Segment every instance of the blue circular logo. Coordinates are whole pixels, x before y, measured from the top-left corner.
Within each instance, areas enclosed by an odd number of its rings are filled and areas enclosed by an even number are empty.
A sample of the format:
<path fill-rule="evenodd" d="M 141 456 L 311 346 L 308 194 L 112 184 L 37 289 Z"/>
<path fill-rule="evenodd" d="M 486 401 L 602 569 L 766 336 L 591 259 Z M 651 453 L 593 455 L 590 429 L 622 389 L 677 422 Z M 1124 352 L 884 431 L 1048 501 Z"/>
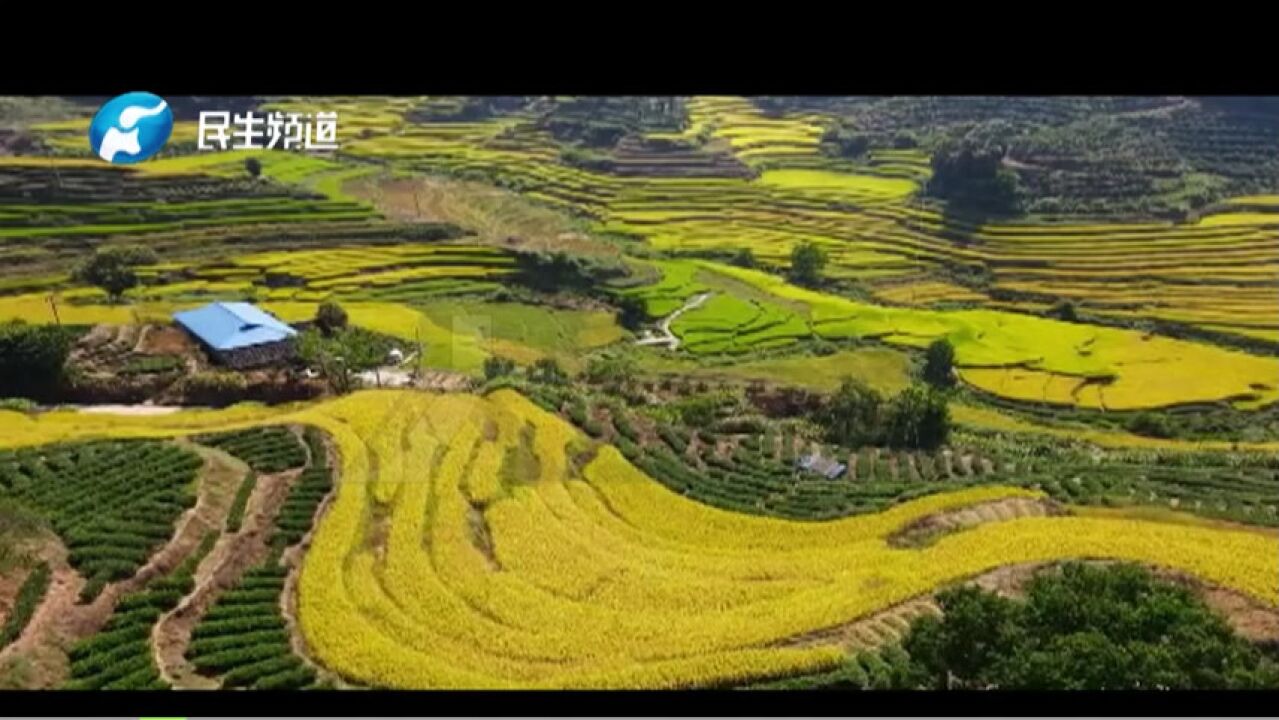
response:
<path fill-rule="evenodd" d="M 89 133 L 90 144 L 95 154 L 112 164 L 132 164 L 148 159 L 161 149 L 169 137 L 173 127 L 173 116 L 170 108 L 162 98 L 148 92 L 130 92 L 111 99 L 100 108 L 90 124 Z"/>

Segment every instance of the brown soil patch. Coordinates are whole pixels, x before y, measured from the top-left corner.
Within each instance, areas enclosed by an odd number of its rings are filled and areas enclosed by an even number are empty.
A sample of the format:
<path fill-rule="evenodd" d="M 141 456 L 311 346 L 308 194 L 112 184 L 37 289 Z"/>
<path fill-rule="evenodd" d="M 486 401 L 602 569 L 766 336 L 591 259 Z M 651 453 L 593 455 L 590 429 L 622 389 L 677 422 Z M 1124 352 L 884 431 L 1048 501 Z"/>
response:
<path fill-rule="evenodd" d="M 352 195 L 371 202 L 382 213 L 392 220 L 411 222 L 432 221 L 453 223 L 470 231 L 482 242 L 538 250 L 562 250 L 575 253 L 617 255 L 615 247 L 578 233 L 564 214 L 535 204 L 515 193 L 479 183 L 436 177 L 396 178 L 379 178 L 350 183 L 347 189 Z"/>
<path fill-rule="evenodd" d="M 1252 597 L 1230 589 L 1210 584 L 1185 573 L 1164 569 L 1156 569 L 1155 574 L 1162 578 L 1183 585 L 1196 593 L 1214 610 L 1223 615 L 1236 633 L 1254 643 L 1279 643 L 1279 606 L 1268 605 Z"/>
<path fill-rule="evenodd" d="M 925 615 L 937 615 L 941 612 L 931 596 L 916 597 L 851 622 L 798 635 L 773 644 L 774 647 L 800 648 L 818 646 L 838 645 L 846 651 L 853 651 L 871 649 L 898 641 L 915 618 Z"/>
<path fill-rule="evenodd" d="M 495 572 L 501 570 L 501 566 L 497 559 L 489 526 L 480 509 L 473 505 L 468 508 L 467 517 L 471 540 L 473 545 L 485 559 L 488 569 Z"/>
<path fill-rule="evenodd" d="M 930 544 L 944 535 L 965 530 L 983 523 L 1006 521 L 1022 517 L 1064 515 L 1068 512 L 1061 504 L 1048 499 L 1015 497 L 944 511 L 923 517 L 905 526 L 887 538 L 888 545 L 895 547 L 918 547 Z"/>
<path fill-rule="evenodd" d="M 197 354 L 198 349 L 186 332 L 174 326 L 167 326 L 153 325 L 145 328 L 136 348 L 137 352 L 148 355 L 176 355 L 189 356 Z"/>
<path fill-rule="evenodd" d="M 206 463 L 199 473 L 197 503 L 179 517 L 175 534 L 132 578 L 107 585 L 95 600 L 87 605 L 78 603 L 79 594 L 86 581 L 67 564 L 65 548 L 59 543 L 59 555 L 51 559 L 52 578 L 49 590 L 21 637 L 0 654 L 0 668 L 23 667 L 22 687 L 34 689 L 55 687 L 64 682 L 69 671 L 66 653 L 75 642 L 98 632 L 110 617 L 119 598 L 139 589 L 151 580 L 171 572 L 197 547 L 209 530 L 220 530 L 243 470 L 228 466 L 225 454 L 189 445 L 204 457 Z"/>

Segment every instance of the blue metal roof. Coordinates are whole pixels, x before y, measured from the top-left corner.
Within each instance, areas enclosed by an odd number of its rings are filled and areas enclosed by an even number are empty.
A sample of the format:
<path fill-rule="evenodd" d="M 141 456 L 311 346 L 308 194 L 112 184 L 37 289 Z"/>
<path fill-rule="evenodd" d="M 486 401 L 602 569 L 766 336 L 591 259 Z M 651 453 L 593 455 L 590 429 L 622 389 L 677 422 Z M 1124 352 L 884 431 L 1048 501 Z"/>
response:
<path fill-rule="evenodd" d="M 280 341 L 296 335 L 295 330 L 264 311 L 248 303 L 240 302 L 215 302 L 197 309 L 176 313 L 173 319 L 214 350 L 231 350 Z"/>

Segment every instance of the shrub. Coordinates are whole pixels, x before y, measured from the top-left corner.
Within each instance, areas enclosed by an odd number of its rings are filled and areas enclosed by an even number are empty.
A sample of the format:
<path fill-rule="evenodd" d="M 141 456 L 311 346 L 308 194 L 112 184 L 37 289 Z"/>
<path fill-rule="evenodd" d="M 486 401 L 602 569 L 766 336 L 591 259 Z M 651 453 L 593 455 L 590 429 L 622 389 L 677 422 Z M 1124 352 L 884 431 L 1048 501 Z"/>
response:
<path fill-rule="evenodd" d="M 536 382 L 555 385 L 562 385 L 568 383 L 568 375 L 554 358 L 546 357 L 538 360 L 531 366 L 528 372 L 529 378 Z"/>
<path fill-rule="evenodd" d="M 1078 321 L 1077 313 L 1075 305 L 1071 301 L 1065 300 L 1060 300 L 1051 307 L 1048 312 L 1049 316 L 1064 321 L 1073 323 Z"/>
<path fill-rule="evenodd" d="M 742 247 L 732 257 L 730 261 L 735 266 L 746 268 L 758 268 L 758 263 L 750 247 Z"/>
<path fill-rule="evenodd" d="M 0 410 L 19 412 L 31 412 L 35 411 L 37 407 L 36 403 L 31 400 L 24 398 L 4 398 L 0 400 Z"/>
<path fill-rule="evenodd" d="M 220 407 L 240 402 L 246 397 L 247 383 L 244 377 L 238 373 L 227 371 L 206 371 L 187 376 L 180 381 L 180 391 L 186 403 Z"/>
<path fill-rule="evenodd" d="M 491 380 L 512 374 L 515 369 L 515 362 L 509 358 L 494 355 L 485 359 L 483 366 L 483 371 L 486 379 Z"/>
<path fill-rule="evenodd" d="M 1158 413 L 1146 412 L 1141 412 L 1132 417 L 1127 424 L 1127 429 L 1135 434 L 1151 437 L 1162 438 L 1170 438 L 1176 436 L 1172 425 L 1166 417 Z"/>

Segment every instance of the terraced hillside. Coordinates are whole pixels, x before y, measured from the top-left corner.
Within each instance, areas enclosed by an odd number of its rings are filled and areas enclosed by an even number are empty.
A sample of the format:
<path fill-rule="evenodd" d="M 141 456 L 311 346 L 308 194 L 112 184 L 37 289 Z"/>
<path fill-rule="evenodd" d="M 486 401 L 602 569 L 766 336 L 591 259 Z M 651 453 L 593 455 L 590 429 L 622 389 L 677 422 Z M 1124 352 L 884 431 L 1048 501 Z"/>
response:
<path fill-rule="evenodd" d="M 314 423 L 334 435 L 341 458 L 339 496 L 323 519 L 302 571 L 299 608 L 302 630 L 316 659 L 350 680 L 385 687 L 674 687 L 711 685 L 835 667 L 844 655 L 836 639 L 797 646 L 779 642 L 846 622 L 912 598 L 944 582 L 1005 564 L 1078 556 L 1125 558 L 1183 569 L 1274 604 L 1278 599 L 1269 577 L 1268 537 L 1250 532 L 1088 517 L 1025 517 L 984 524 L 917 549 L 893 549 L 884 538 L 920 517 L 1001 498 L 1035 497 L 1028 491 L 994 487 L 933 496 L 875 515 L 823 524 L 797 523 L 728 513 L 680 498 L 634 469 L 613 447 L 590 447 L 569 426 L 507 390 L 479 397 L 370 391 L 295 411 L 214 412 L 175 417 L 119 418 L 108 432 L 125 435 L 224 430 L 261 421 Z M 82 429 L 34 420 L 38 436 Z M 869 585 L 865 574 L 847 568 L 885 567 Z M 510 459 L 526 453 L 537 459 L 532 465 Z"/>
<path fill-rule="evenodd" d="M 892 687 L 909 663 L 899 644 L 917 617 L 942 613 L 938 591 L 1003 572 L 1078 558 L 1150 565 L 1272 620 L 1279 601 L 1274 575 L 1279 423 L 1279 243 L 1279 181 L 1269 149 L 1274 121 L 1194 98 L 978 98 L 966 103 L 926 98 L 396 98 L 372 97 L 239 99 L 267 111 L 339 111 L 339 153 L 193 152 L 194 125 L 183 117 L 162 157 L 122 170 L 91 158 L 74 105 L 23 106 L 17 132 L 1 142 L 0 182 L 0 321 L 67 325 L 86 336 L 64 372 L 83 380 L 78 361 L 103 361 L 99 375 L 197 370 L 185 347 L 147 356 L 144 340 L 175 311 L 217 300 L 250 300 L 288 323 L 312 324 L 322 302 L 338 301 L 349 323 L 414 356 L 380 373 L 449 375 L 427 391 L 348 388 L 327 361 L 261 372 L 310 378 L 317 389 L 306 402 L 111 415 L 0 397 L 0 541 L 26 527 L 21 547 L 0 556 L 0 610 L 16 609 L 0 655 L 0 686 L 112 688 L 551 688 Z M 938 193 L 954 143 L 977 143 L 1001 177 L 1015 176 L 1023 215 L 982 214 Z M 119 299 L 70 279 L 72 267 L 101 246 L 148 245 L 160 256 Z M 877 394 L 868 433 L 829 420 L 850 376 Z M 825 256 L 814 274 L 796 272 L 800 247 Z M 319 323 L 307 341 L 336 342 L 347 335 Z M 918 409 L 945 431 L 922 443 Z M 814 457 L 846 465 L 845 473 L 810 472 Z"/>

